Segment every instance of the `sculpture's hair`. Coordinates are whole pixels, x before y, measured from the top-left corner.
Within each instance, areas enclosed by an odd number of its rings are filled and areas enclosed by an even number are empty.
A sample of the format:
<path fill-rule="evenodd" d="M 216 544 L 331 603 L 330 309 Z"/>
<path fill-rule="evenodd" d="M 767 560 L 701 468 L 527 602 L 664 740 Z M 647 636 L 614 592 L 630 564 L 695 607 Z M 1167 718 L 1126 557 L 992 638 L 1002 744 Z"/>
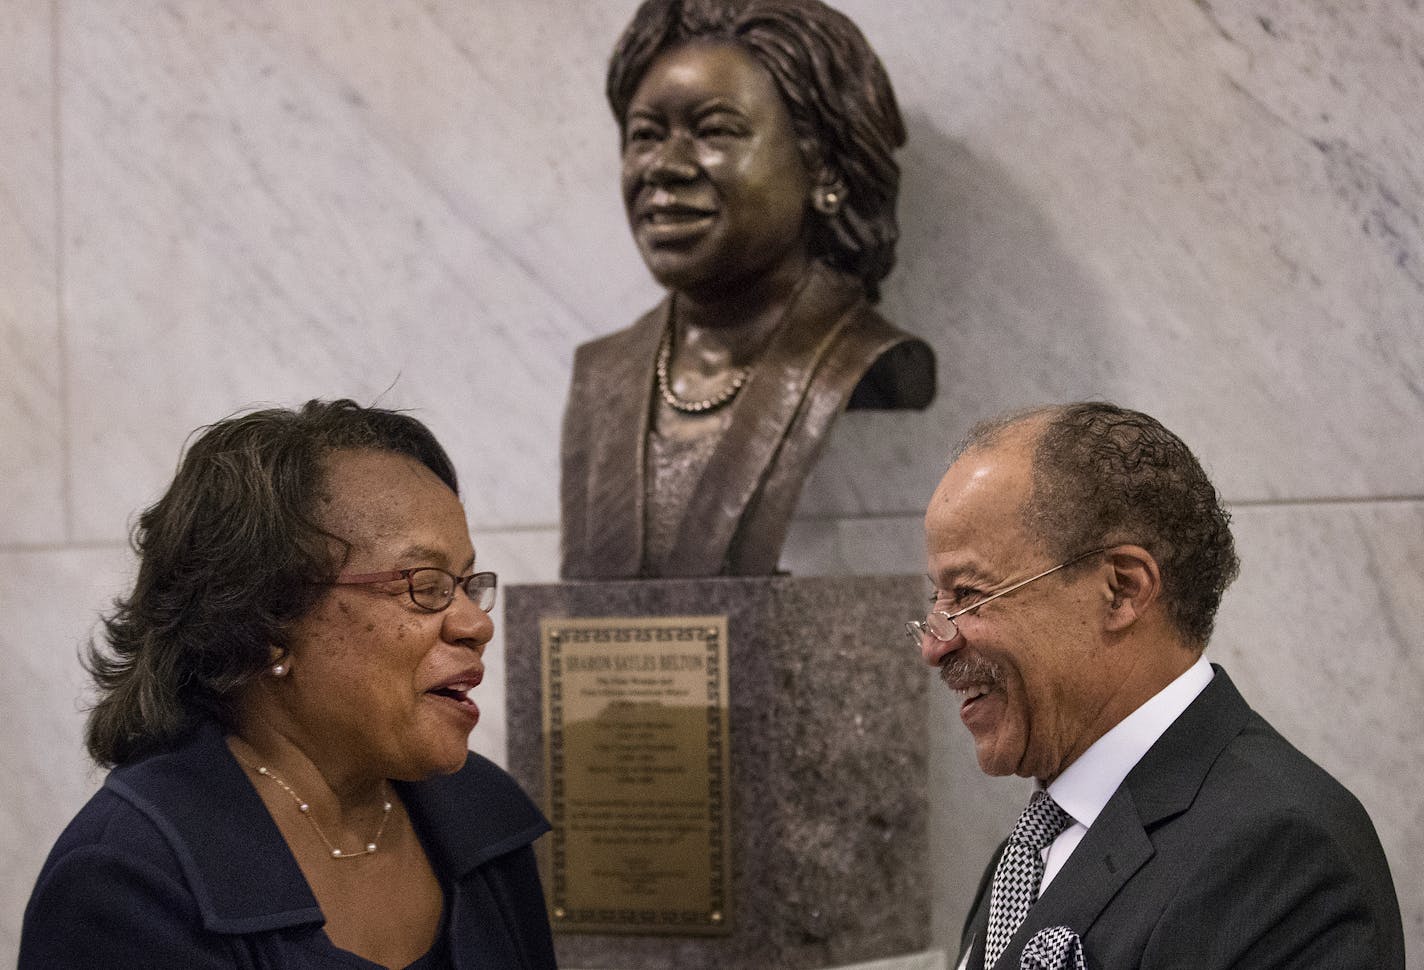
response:
<path fill-rule="evenodd" d="M 859 29 L 845 16 L 817 0 L 645 0 L 617 44 L 609 65 L 606 93 L 621 130 L 625 129 L 628 108 L 643 76 L 658 54 L 693 40 L 722 40 L 740 45 L 769 72 L 788 109 L 807 170 L 818 184 L 841 183 L 844 201 L 836 215 L 827 216 L 811 208 L 809 244 L 813 255 L 861 279 L 871 301 L 878 299 L 879 283 L 892 270 L 899 231 L 895 213 L 900 174 L 892 153 L 905 142 L 905 130 L 889 78 Z"/>
<path fill-rule="evenodd" d="M 972 430 L 959 452 L 994 446 L 1013 430 L 1034 433 L 1031 493 L 1020 512 L 1027 527 L 1053 557 L 1064 560 L 1095 547 L 1123 543 L 1139 544 L 1153 555 L 1161 571 L 1164 607 L 1182 639 L 1196 647 L 1206 647 L 1221 597 L 1240 569 L 1229 524 L 1230 516 L 1197 459 L 1182 440 L 1149 415 L 1094 400 L 1022 411 L 980 425 Z"/>
<path fill-rule="evenodd" d="M 270 664 L 274 649 L 285 650 L 288 627 L 312 608 L 321 592 L 312 582 L 335 575 L 350 548 L 319 525 L 314 510 L 326 477 L 327 457 L 336 450 L 375 450 L 405 455 L 425 465 L 455 492 L 458 482 L 449 458 L 427 428 L 411 416 L 345 401 L 312 401 L 299 410 L 269 409 L 233 416 L 207 427 L 191 442 L 166 493 L 141 515 L 131 540 L 140 562 L 133 589 L 104 620 L 104 645 L 90 642 L 84 659 L 99 691 L 88 718 L 86 742 L 91 756 L 102 765 L 120 764 L 183 740 L 202 716 L 232 726 L 238 692 Z"/>

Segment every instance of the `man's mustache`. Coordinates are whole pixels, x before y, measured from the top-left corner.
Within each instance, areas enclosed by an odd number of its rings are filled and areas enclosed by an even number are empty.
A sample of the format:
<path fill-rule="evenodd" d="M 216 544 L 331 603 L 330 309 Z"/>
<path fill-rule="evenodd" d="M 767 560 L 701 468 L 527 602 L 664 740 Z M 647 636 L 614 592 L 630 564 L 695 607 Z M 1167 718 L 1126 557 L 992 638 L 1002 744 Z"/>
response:
<path fill-rule="evenodd" d="M 998 664 L 978 656 L 963 656 L 961 651 L 947 657 L 940 667 L 940 675 L 943 682 L 952 690 L 961 690 L 973 686 L 992 687 L 998 683 L 1002 672 Z"/>

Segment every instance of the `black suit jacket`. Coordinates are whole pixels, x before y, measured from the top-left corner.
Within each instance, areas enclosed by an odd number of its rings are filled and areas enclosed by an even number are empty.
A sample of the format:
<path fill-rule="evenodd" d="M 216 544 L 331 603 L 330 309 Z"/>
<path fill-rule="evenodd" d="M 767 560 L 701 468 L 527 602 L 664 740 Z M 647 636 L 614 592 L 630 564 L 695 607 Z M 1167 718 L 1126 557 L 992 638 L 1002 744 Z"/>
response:
<path fill-rule="evenodd" d="M 1345 968 L 1404 970 L 1403 933 L 1397 898 L 1377 835 L 1363 807 L 1345 788 L 1286 741 L 1248 706 L 1219 666 L 1212 681 L 1127 776 L 1061 870 L 1036 902 L 995 968 L 1017 970 L 1024 945 L 1046 926 L 1067 925 L 1081 936 L 1088 967 L 1198 970 L 1272 968 Z M 982 970 L 992 873 L 1002 846 L 986 872 L 964 932 L 961 949 L 971 947 L 969 970 Z"/>

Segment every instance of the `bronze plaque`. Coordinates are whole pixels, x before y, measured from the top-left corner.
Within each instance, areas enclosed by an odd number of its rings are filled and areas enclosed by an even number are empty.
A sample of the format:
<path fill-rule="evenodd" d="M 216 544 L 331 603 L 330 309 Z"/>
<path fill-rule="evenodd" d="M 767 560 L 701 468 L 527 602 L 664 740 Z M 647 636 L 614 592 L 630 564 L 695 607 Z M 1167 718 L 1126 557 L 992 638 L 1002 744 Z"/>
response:
<path fill-rule="evenodd" d="M 546 786 L 551 824 L 549 906 L 554 928 L 564 932 L 709 935 L 730 933 L 730 844 L 727 625 L 725 616 L 545 619 L 541 621 Z"/>

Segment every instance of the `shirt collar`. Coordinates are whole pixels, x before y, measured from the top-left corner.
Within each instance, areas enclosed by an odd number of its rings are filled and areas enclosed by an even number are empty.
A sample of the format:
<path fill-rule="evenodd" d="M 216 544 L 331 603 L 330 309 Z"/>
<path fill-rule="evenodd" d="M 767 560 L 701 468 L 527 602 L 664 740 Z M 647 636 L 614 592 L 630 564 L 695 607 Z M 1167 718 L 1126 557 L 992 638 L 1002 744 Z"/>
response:
<path fill-rule="evenodd" d="M 1097 740 L 1047 787 L 1049 794 L 1079 824 L 1090 827 L 1129 772 L 1210 682 L 1213 676 L 1212 666 L 1200 655 L 1193 665 Z"/>

